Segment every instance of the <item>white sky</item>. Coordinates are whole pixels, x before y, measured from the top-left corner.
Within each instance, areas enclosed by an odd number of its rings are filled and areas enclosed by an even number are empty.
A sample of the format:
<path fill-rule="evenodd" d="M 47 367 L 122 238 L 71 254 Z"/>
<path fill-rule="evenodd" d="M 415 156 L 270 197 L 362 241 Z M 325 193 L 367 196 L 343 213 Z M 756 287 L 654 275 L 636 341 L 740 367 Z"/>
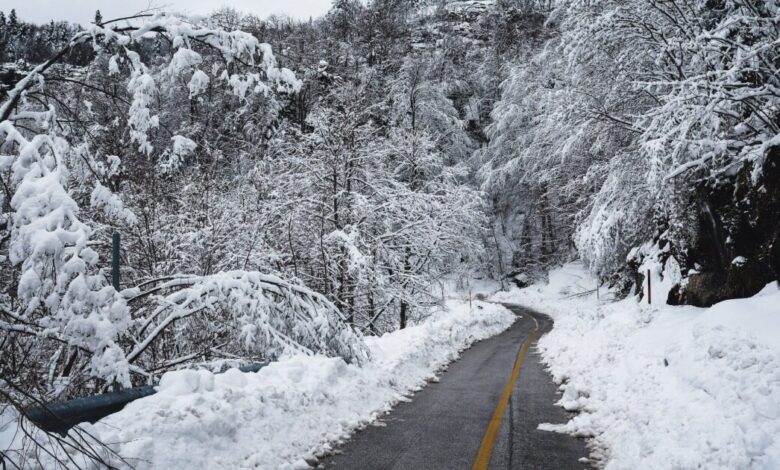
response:
<path fill-rule="evenodd" d="M 14 7 L 20 20 L 42 24 L 51 20 L 65 20 L 86 24 L 93 20 L 95 10 L 100 9 L 104 19 L 127 16 L 147 8 L 150 4 L 150 0 L 0 0 L 0 9 L 7 14 Z M 254 13 L 262 17 L 278 13 L 284 13 L 295 18 L 306 19 L 323 15 L 330 8 L 331 0 L 152 0 L 152 6 L 163 6 L 167 9 L 193 14 L 206 14 L 222 6 L 232 6 L 238 10 Z"/>

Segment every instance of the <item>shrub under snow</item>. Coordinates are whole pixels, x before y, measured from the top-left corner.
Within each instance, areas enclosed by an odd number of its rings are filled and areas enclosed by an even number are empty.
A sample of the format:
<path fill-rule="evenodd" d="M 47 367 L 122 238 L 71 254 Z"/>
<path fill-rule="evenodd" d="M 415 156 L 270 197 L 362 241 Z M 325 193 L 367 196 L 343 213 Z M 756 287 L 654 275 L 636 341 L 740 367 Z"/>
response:
<path fill-rule="evenodd" d="M 273 363 L 256 373 L 242 373 L 235 369 L 219 375 L 203 370 L 185 370 L 167 373 L 162 379 L 157 394 L 133 402 L 120 411 L 93 425 L 83 425 L 84 430 L 109 445 L 124 461 L 115 455 L 104 455 L 105 459 L 120 467 L 151 468 L 308 468 L 306 461 L 329 450 L 359 428 L 372 422 L 434 378 L 439 370 L 475 342 L 500 333 L 513 323 L 515 316 L 501 306 L 476 302 L 473 310 L 463 303 L 450 302 L 447 309 L 414 326 L 366 340 L 372 359 L 362 366 L 321 355 L 294 355 Z M 0 448 L 18 448 L 20 436 L 12 443 L 12 428 L 0 424 Z M 31 456 L 10 453 L 18 458 Z"/>

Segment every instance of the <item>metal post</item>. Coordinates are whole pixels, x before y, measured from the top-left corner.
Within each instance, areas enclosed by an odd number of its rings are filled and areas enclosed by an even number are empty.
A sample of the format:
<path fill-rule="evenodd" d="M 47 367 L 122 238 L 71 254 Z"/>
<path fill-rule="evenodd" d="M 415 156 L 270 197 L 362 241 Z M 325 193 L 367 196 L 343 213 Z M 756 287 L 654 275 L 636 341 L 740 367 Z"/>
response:
<path fill-rule="evenodd" d="M 648 304 L 651 304 L 651 298 L 652 294 L 651 287 L 651 272 L 648 268 L 647 273 L 647 279 L 648 297 L 647 295 L 648 300 Z"/>
<path fill-rule="evenodd" d="M 469 292 L 468 297 L 470 310 L 472 307 L 472 293 L 471 288 L 469 288 Z"/>
<path fill-rule="evenodd" d="M 120 291 L 120 236 L 118 232 L 114 232 L 112 236 L 112 284 L 116 291 Z"/>

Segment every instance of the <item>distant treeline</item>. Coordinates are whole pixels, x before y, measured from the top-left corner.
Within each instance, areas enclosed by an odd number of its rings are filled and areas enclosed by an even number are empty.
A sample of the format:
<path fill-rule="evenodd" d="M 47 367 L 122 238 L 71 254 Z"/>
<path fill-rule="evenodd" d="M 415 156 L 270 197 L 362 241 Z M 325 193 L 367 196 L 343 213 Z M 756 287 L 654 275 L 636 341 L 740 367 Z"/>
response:
<path fill-rule="evenodd" d="M 8 14 L 0 10 L 0 63 L 23 61 L 30 63 L 39 63 L 46 60 L 67 45 L 68 41 L 74 34 L 83 29 L 82 26 L 64 21 L 52 21 L 47 24 L 41 25 L 26 22 L 18 18 L 16 11 L 12 9 Z M 64 62 L 76 65 L 86 65 L 92 60 L 94 53 L 89 46 L 83 45 L 73 49 L 65 58 Z M 100 18 L 99 10 L 96 14 L 96 19 Z"/>

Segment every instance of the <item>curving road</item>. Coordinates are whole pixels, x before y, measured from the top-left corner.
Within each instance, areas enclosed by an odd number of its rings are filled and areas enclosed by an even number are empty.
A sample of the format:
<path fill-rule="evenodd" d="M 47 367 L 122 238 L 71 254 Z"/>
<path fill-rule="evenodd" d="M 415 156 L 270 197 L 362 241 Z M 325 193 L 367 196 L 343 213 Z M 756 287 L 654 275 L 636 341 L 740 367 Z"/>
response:
<path fill-rule="evenodd" d="M 541 364 L 534 348 L 536 338 L 550 330 L 552 322 L 548 317 L 519 306 L 505 305 L 520 317 L 513 326 L 501 334 L 478 343 L 469 349 L 442 374 L 438 383 L 431 383 L 413 397 L 412 401 L 400 404 L 384 417 L 379 426 L 371 426 L 359 432 L 333 455 L 322 459 L 318 468 L 325 469 L 395 470 L 456 469 L 550 469 L 561 470 L 590 468 L 578 460 L 588 455 L 584 441 L 570 436 L 537 430 L 538 423 L 563 423 L 569 415 L 561 408 L 554 405 L 558 398 L 557 388 Z"/>

